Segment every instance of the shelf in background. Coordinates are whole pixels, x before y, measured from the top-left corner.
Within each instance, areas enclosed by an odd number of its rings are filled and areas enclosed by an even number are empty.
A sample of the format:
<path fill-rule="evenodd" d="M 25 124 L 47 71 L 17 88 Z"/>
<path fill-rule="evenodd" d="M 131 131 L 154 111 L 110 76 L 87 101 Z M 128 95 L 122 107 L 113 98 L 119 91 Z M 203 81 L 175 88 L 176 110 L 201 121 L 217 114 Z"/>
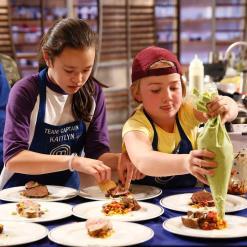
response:
<path fill-rule="evenodd" d="M 43 33 L 44 33 L 53 25 L 55 21 L 68 15 L 67 0 L 51 0 L 53 1 L 45 0 L 9 0 L 12 14 L 11 18 L 14 43 L 16 50 L 18 61 L 23 74 L 31 73 L 31 71 L 36 72 L 38 65 L 38 60 L 37 62 L 39 44 Z M 98 17 L 97 0 L 74 0 L 73 10 L 76 16 L 80 18 L 86 19 L 88 24 L 96 31 L 97 29 Z"/>
<path fill-rule="evenodd" d="M 180 38 L 180 30 L 179 26 L 180 24 L 180 20 L 179 1 L 175 0 L 168 1 L 156 0 L 155 3 L 155 22 L 156 44 L 161 47 L 171 50 L 174 53 L 179 57 L 180 51 L 180 44 L 179 46 Z"/>
<path fill-rule="evenodd" d="M 237 1 L 225 1 L 215 0 L 215 9 L 213 9 L 212 1 L 208 1 L 204 0 L 200 1 L 192 0 L 180 0 L 181 13 L 180 34 L 180 44 L 181 54 L 180 59 L 183 63 L 188 64 L 196 53 L 204 62 L 208 62 L 209 52 L 224 52 L 230 44 L 240 40 L 244 40 L 246 37 L 246 30 L 247 0 Z M 193 15 L 189 14 L 193 12 Z"/>

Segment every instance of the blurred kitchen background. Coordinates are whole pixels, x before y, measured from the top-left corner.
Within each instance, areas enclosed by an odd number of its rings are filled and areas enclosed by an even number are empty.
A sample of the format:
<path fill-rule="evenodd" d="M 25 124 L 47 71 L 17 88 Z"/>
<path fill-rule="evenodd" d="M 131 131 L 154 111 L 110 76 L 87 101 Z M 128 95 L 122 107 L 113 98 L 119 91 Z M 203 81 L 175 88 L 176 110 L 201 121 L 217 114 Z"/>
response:
<path fill-rule="evenodd" d="M 0 62 L 4 64 L 7 76 L 11 85 L 19 78 L 37 72 L 38 68 L 37 53 L 41 36 L 52 24 L 55 20 L 69 16 L 81 18 L 87 20 L 89 24 L 99 35 L 99 47 L 96 66 L 94 72 L 97 79 L 110 87 L 105 90 L 107 106 L 109 130 L 112 151 L 119 151 L 121 147 L 121 127 L 131 113 L 134 106 L 128 91 L 130 83 L 130 69 L 133 58 L 138 51 L 147 46 L 154 45 L 166 48 L 174 52 L 178 57 L 183 66 L 185 79 L 189 78 L 189 65 L 195 55 L 202 61 L 204 68 L 204 82 L 213 81 L 217 86 L 220 94 L 229 95 L 239 103 L 239 116 L 232 125 L 228 126 L 228 131 L 243 132 L 242 127 L 246 131 L 247 115 L 246 110 L 247 104 L 246 99 L 247 85 L 247 0 L 101 0 L 0 0 Z"/>

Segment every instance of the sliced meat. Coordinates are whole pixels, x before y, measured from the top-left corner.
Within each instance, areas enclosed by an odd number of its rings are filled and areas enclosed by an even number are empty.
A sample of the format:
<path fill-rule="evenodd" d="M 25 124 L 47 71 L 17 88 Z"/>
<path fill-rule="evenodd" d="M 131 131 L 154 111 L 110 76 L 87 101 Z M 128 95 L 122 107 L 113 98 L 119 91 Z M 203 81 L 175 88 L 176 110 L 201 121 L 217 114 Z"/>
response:
<path fill-rule="evenodd" d="M 194 193 L 193 194 L 191 198 L 193 204 L 201 204 L 203 206 L 214 206 L 214 203 L 213 198 L 211 194 L 211 193 L 205 190 L 201 191 L 198 191 Z"/>
<path fill-rule="evenodd" d="M 33 198 L 42 198 L 48 196 L 49 194 L 47 187 L 44 185 L 38 185 L 38 186 L 22 191 L 22 195 L 26 197 Z"/>
<path fill-rule="evenodd" d="M 32 181 L 30 181 L 26 183 L 25 186 L 26 189 L 30 189 L 36 187 L 40 185 L 38 182 Z"/>
<path fill-rule="evenodd" d="M 187 216 L 183 216 L 182 219 L 182 223 L 186 226 L 190 228 L 199 228 L 199 219 L 205 217 L 203 216 L 207 213 L 203 212 L 197 211 L 196 212 L 188 211 L 187 214 Z"/>
<path fill-rule="evenodd" d="M 124 197 L 123 196 L 122 201 L 126 207 L 127 208 L 131 208 L 132 211 L 136 211 L 140 209 L 141 207 L 135 199 L 130 197 Z"/>
<path fill-rule="evenodd" d="M 100 218 L 91 218 L 93 219 L 88 219 L 86 222 L 86 228 L 88 232 L 88 233 L 91 237 L 100 238 L 104 238 L 110 236 L 113 231 L 113 227 L 111 222 L 109 221 L 111 220 Z"/>
<path fill-rule="evenodd" d="M 40 217 L 45 213 L 41 208 L 40 204 L 39 204 L 36 202 L 29 200 L 24 200 L 26 201 L 22 201 L 18 203 L 17 202 L 16 209 L 18 214 L 23 217 L 29 218 L 33 218 Z"/>
<path fill-rule="evenodd" d="M 116 197 L 125 196 L 131 193 L 127 190 L 125 190 L 123 185 L 122 184 L 118 184 L 117 187 L 113 188 L 114 189 L 109 190 L 105 196 L 107 197 L 111 197 L 116 198 Z"/>

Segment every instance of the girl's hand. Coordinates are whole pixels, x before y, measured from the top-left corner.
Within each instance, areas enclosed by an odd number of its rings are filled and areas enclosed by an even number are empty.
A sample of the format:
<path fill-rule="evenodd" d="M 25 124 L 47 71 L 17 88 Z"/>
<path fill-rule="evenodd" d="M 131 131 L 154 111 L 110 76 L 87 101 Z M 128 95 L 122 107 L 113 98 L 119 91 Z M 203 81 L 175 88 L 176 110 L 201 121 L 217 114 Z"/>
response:
<path fill-rule="evenodd" d="M 95 178 L 98 183 L 100 183 L 106 180 L 110 180 L 111 178 L 111 168 L 107 166 L 101 161 L 93 159 L 81 157 L 74 157 L 73 160 L 72 165 L 73 163 L 72 167 L 79 172 L 80 172 L 91 175 Z"/>
<path fill-rule="evenodd" d="M 220 115 L 223 124 L 228 121 L 231 121 L 237 117 L 238 111 L 237 105 L 235 101 L 229 97 L 225 96 L 216 96 L 213 100 L 213 101 L 207 104 L 208 112 L 208 116 L 210 117 L 214 117 L 218 115 Z"/>
<path fill-rule="evenodd" d="M 138 171 L 136 167 L 131 162 L 127 153 L 122 153 L 120 156 L 120 158 L 118 164 L 118 175 L 121 182 L 124 186 L 125 190 L 128 190 L 130 186 L 131 180 L 137 180 L 141 179 L 145 177 L 145 175 Z"/>
<path fill-rule="evenodd" d="M 217 165 L 216 162 L 207 160 L 204 159 L 211 159 L 215 156 L 214 153 L 210 152 L 206 150 L 193 150 L 189 153 L 188 158 L 187 169 L 189 172 L 190 173 L 203 183 L 208 184 L 207 180 L 205 176 L 206 175 L 212 175 L 214 174 L 214 170 L 213 168 L 216 168 Z M 207 168 L 211 168 L 212 169 L 205 169 Z"/>

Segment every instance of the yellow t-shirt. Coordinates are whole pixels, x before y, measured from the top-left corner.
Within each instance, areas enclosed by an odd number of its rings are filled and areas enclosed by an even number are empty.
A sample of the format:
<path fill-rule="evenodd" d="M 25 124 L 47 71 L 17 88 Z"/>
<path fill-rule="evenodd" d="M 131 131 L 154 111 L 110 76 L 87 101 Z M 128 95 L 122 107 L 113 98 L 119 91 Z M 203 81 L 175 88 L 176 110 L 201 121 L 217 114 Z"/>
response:
<path fill-rule="evenodd" d="M 179 120 L 182 127 L 186 135 L 191 142 L 193 149 L 195 148 L 198 126 L 200 123 L 195 117 L 193 111 L 193 107 L 188 103 L 183 103 L 180 108 L 178 114 Z M 122 132 L 122 138 L 128 131 L 140 131 L 144 133 L 149 139 L 152 144 L 154 133 L 152 126 L 149 121 L 146 117 L 143 111 L 143 107 L 139 106 L 134 114 L 127 121 L 124 125 Z M 179 143 L 181 139 L 180 136 L 179 131 L 176 124 L 175 124 L 173 133 L 167 132 L 154 123 L 157 132 L 158 138 L 158 151 L 166 153 L 172 153 Z M 126 150 L 124 144 L 123 146 L 124 151 Z"/>

